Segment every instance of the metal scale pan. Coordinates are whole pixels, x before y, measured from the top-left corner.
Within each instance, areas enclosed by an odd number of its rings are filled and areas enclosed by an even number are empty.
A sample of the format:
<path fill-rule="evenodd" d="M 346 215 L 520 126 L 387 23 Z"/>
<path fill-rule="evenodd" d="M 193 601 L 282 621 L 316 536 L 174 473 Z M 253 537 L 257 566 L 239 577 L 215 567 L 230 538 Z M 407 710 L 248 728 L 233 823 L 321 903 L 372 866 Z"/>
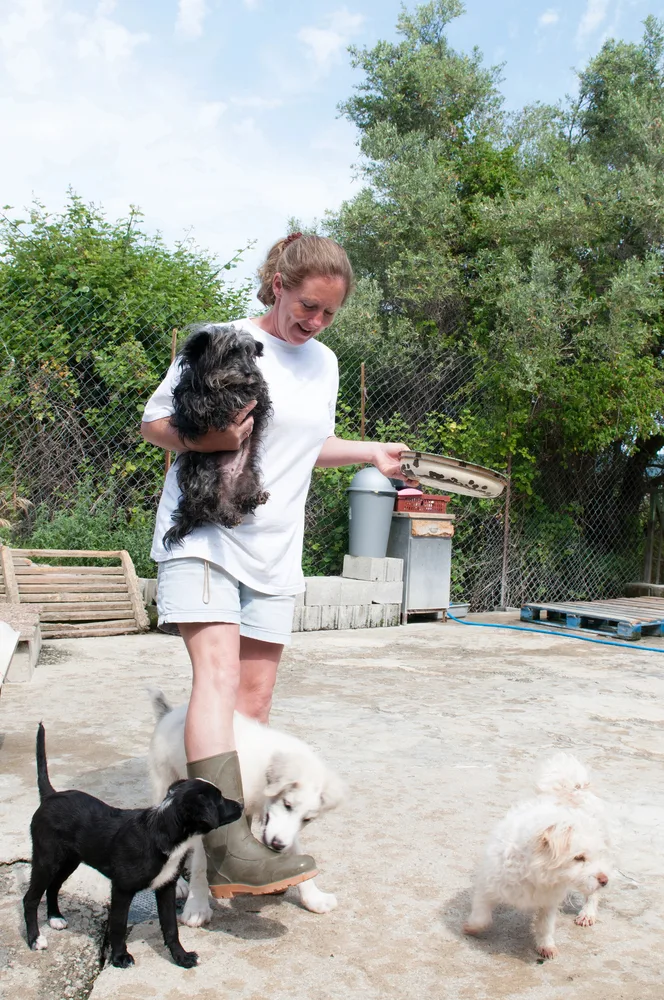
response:
<path fill-rule="evenodd" d="M 405 480 L 417 480 L 420 484 L 446 492 L 486 498 L 494 498 L 500 495 L 505 488 L 507 480 L 504 475 L 474 464 L 451 458 L 415 451 L 406 451 L 401 454 L 401 474 Z"/>

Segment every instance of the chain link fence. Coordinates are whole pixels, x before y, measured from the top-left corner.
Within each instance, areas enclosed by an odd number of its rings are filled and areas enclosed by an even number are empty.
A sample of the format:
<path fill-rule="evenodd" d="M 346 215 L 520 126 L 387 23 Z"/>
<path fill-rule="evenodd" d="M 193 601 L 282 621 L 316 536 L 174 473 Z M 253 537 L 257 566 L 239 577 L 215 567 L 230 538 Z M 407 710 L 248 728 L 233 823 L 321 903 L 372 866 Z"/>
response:
<path fill-rule="evenodd" d="M 0 300 L 0 535 L 5 541 L 38 547 L 129 549 L 140 576 L 155 575 L 149 552 L 154 516 L 164 476 L 164 454 L 141 440 L 139 426 L 143 406 L 167 369 L 175 340 L 188 322 L 212 316 L 216 321 L 246 314 L 248 300 L 232 302 L 224 316 L 215 303 L 193 303 L 190 310 L 166 309 L 155 293 L 132 299 L 131 289 L 107 300 L 79 287 L 58 298 L 31 288 L 5 287 Z M 456 517 L 452 570 L 453 598 L 480 610 L 519 605 L 528 600 L 597 599 L 621 594 L 626 583 L 641 576 L 646 515 L 647 470 L 636 467 L 624 447 L 618 444 L 571 467 L 563 455 L 541 455 L 529 491 L 512 482 L 510 492 L 494 502 L 454 496 L 448 508 Z M 338 355 L 340 369 L 339 436 L 361 437 L 362 392 L 366 438 L 404 441 L 411 446 L 506 470 L 510 460 L 493 461 L 481 428 L 501 437 L 500 419 L 493 407 L 490 366 L 466 345 L 453 350 L 403 327 L 387 332 L 361 304 L 327 331 L 324 338 Z M 306 574 L 338 574 L 347 543 L 347 487 L 354 470 L 315 470 L 307 508 L 304 566 Z"/>

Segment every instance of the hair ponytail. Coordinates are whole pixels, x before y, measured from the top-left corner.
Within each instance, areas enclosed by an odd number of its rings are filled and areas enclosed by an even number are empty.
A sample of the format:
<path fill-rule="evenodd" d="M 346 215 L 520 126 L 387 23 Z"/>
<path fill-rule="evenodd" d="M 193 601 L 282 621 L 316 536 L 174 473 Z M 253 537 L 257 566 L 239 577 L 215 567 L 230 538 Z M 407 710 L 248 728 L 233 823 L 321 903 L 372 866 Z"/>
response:
<path fill-rule="evenodd" d="M 308 277 L 341 277 L 346 287 L 344 302 L 354 286 L 354 278 L 351 265 L 344 249 L 333 240 L 326 237 L 293 233 L 276 242 L 271 248 L 263 264 L 258 271 L 260 287 L 257 293 L 258 300 L 268 307 L 274 305 L 275 301 L 273 282 L 275 274 L 280 273 L 284 289 L 291 289 L 298 286 Z"/>

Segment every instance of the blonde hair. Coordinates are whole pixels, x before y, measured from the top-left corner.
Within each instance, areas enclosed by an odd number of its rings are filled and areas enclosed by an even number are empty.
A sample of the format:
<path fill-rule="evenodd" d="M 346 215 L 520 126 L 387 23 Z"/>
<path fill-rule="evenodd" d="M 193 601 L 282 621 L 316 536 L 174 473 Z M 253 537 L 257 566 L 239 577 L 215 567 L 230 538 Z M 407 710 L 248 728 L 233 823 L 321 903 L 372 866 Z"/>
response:
<path fill-rule="evenodd" d="M 354 277 L 351 265 L 344 249 L 332 239 L 315 235 L 292 234 L 275 242 L 270 250 L 265 261 L 257 272 L 261 283 L 257 295 L 260 302 L 267 306 L 272 306 L 275 302 L 273 287 L 273 280 L 276 273 L 280 273 L 284 289 L 291 289 L 297 287 L 308 277 L 341 277 L 345 283 L 346 288 L 344 302 L 354 287 Z"/>

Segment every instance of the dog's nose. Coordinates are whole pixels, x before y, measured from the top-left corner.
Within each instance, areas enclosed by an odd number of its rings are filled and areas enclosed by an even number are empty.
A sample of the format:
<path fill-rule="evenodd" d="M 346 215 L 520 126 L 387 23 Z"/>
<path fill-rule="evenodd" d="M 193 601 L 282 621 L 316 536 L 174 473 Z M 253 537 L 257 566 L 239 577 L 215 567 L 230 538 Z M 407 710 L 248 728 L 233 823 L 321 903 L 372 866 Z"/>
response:
<path fill-rule="evenodd" d="M 274 850 L 278 852 L 282 851 L 285 847 L 285 844 L 277 837 L 273 837 L 271 841 L 269 846 Z"/>
<path fill-rule="evenodd" d="M 603 873 L 601 873 L 597 876 L 597 880 L 601 886 L 606 886 L 609 880 L 607 875 Z"/>

